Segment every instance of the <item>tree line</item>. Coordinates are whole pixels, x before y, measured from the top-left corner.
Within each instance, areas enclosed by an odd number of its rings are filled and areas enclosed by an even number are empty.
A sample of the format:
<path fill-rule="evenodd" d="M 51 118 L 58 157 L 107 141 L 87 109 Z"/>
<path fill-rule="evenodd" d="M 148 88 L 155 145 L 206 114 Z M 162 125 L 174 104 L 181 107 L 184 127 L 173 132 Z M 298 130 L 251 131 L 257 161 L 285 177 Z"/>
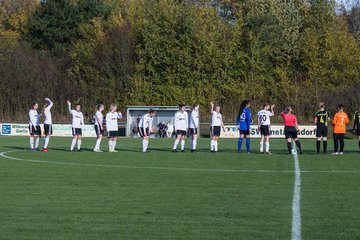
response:
<path fill-rule="evenodd" d="M 114 101 L 124 108 L 128 105 L 170 105 L 199 103 L 207 109 L 210 101 L 219 103 L 228 121 L 235 119 L 241 100 L 250 99 L 257 110 L 264 101 L 276 104 L 279 110 L 291 105 L 302 121 L 310 121 L 319 101 L 326 102 L 329 109 L 334 111 L 338 103 L 345 104 L 347 112 L 352 113 L 360 109 L 360 36 L 360 5 L 358 0 L 343 6 L 332 0 L 215 0 L 47 0 L 15 0 L 0 2 L 0 121 L 25 121 L 32 100 L 42 102 L 43 97 L 50 97 L 54 102 L 54 118 L 58 121 L 67 121 L 66 99 L 83 104 L 83 112 L 89 115 L 94 112 L 94 106 L 100 102 L 108 105 Z"/>

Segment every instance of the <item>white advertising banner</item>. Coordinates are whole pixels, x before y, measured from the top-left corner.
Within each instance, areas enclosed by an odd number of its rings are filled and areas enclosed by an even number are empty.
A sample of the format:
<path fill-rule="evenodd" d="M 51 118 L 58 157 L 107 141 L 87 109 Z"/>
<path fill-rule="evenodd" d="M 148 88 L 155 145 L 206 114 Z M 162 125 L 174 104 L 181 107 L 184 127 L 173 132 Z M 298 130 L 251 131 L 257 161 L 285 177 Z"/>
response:
<path fill-rule="evenodd" d="M 17 124 L 7 123 L 3 123 L 0 125 L 1 129 L 0 135 L 5 136 L 29 136 L 29 125 L 27 124 Z M 70 137 L 72 136 L 72 126 L 69 124 L 54 124 L 52 125 L 53 131 L 53 136 L 57 136 Z M 96 136 L 93 125 L 84 125 L 82 128 L 82 136 L 87 137 L 96 137 Z M 43 125 L 41 125 L 42 130 L 42 134 L 44 134 L 44 132 Z"/>
<path fill-rule="evenodd" d="M 299 126 L 299 130 L 298 137 L 301 138 L 316 138 L 316 126 L 311 126 L 307 125 L 309 126 Z M 234 125 L 227 125 L 228 126 L 225 126 L 226 130 L 224 133 L 223 129 L 221 133 L 221 138 L 239 138 L 239 133 L 238 126 Z M 271 138 L 285 138 L 284 133 L 284 126 L 282 125 L 272 125 L 270 129 Z M 257 125 L 253 125 L 252 124 L 250 133 L 252 138 L 260 138 L 260 133 L 258 129 Z"/>

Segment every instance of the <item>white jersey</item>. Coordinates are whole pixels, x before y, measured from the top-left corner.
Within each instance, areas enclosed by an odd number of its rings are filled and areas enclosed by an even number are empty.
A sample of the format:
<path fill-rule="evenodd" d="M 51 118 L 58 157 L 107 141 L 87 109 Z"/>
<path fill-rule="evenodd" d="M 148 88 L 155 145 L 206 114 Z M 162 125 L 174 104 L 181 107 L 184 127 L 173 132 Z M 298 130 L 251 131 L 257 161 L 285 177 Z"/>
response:
<path fill-rule="evenodd" d="M 222 120 L 222 114 L 215 111 L 213 111 L 212 114 L 212 121 L 211 125 L 212 127 L 217 126 L 222 126 L 223 121 Z"/>
<path fill-rule="evenodd" d="M 103 121 L 104 117 L 102 113 L 99 111 L 97 111 L 94 116 L 95 120 L 94 118 L 94 125 L 98 126 L 102 126 L 103 125 Z"/>
<path fill-rule="evenodd" d="M 53 107 L 53 103 L 49 98 L 48 102 L 49 104 L 44 110 L 44 117 L 45 115 L 44 124 L 52 125 L 50 124 L 52 124 L 52 120 L 51 109 Z"/>
<path fill-rule="evenodd" d="M 120 119 L 122 118 L 122 114 L 119 112 L 108 112 L 106 115 L 106 123 L 107 131 L 118 131 L 118 119 Z"/>
<path fill-rule="evenodd" d="M 38 114 L 37 110 L 31 109 L 29 112 L 29 125 L 38 126 L 40 125 L 40 120 L 41 114 Z"/>
<path fill-rule="evenodd" d="M 174 117 L 175 119 L 174 124 L 175 130 L 178 130 L 187 131 L 188 127 L 188 121 L 189 121 L 188 117 L 188 113 L 185 111 L 183 112 L 177 111 Z"/>
<path fill-rule="evenodd" d="M 258 112 L 258 120 L 260 125 L 270 125 L 270 117 L 272 116 L 272 112 L 271 112 L 267 110 L 262 110 Z"/>
<path fill-rule="evenodd" d="M 77 112 L 79 111 L 73 110 L 71 109 L 71 105 L 68 105 L 69 111 L 69 112 L 72 116 L 72 127 L 75 128 L 82 128 L 82 125 L 84 125 L 84 120 L 82 112 Z"/>
<path fill-rule="evenodd" d="M 190 115 L 190 128 L 191 128 L 195 129 L 199 127 L 199 111 L 197 111 L 193 110 Z"/>
<path fill-rule="evenodd" d="M 153 117 L 151 117 L 149 113 L 145 114 L 144 114 L 141 118 L 138 125 L 139 128 L 143 128 L 145 129 L 150 128 L 152 127 Z"/>

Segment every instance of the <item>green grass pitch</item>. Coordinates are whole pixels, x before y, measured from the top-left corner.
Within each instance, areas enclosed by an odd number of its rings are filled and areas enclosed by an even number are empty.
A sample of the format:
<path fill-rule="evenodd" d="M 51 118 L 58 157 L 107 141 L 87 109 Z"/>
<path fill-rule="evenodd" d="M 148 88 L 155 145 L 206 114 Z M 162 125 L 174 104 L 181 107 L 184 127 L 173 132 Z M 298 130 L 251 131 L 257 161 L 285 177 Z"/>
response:
<path fill-rule="evenodd" d="M 151 139 L 149 148 L 151 152 L 146 154 L 141 153 L 141 139 L 119 139 L 117 146 L 118 153 L 97 153 L 91 152 L 96 140 L 88 138 L 83 139 L 83 153 L 72 153 L 68 151 L 71 139 L 67 138 L 51 138 L 48 153 L 28 151 L 28 137 L 0 137 L 0 152 L 11 151 L 5 155 L 16 159 L 0 158 L 0 239 L 178 239 L 291 239 L 292 202 L 294 187 L 294 161 L 292 155 L 287 154 L 285 140 L 271 140 L 272 155 L 262 155 L 257 153 L 258 139 L 252 139 L 252 154 L 237 154 L 237 139 L 221 139 L 219 143 L 220 153 L 209 153 L 209 139 L 200 139 L 198 145 L 199 152 L 194 154 L 187 152 L 171 153 L 173 139 Z M 360 157 L 357 140 L 347 140 L 344 156 L 330 156 L 333 142 L 329 141 L 329 155 L 316 155 L 314 150 L 315 144 L 314 140 L 302 140 L 304 154 L 299 156 L 301 172 L 301 226 L 303 239 L 360 239 Z M 103 139 L 102 150 L 107 149 L 107 140 Z"/>

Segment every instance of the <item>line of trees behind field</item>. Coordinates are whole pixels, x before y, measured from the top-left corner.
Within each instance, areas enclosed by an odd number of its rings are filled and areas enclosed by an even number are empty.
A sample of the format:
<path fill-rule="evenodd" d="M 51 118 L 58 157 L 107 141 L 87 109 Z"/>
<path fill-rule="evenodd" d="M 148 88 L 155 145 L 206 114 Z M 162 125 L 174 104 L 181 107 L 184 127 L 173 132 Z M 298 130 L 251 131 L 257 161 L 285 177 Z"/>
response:
<path fill-rule="evenodd" d="M 237 1 L 217 0 L 73 0 L 66 1 L 46 0 L 14 0 L 0 2 L 0 121 L 25 121 L 32 101 L 42 102 L 44 97 L 50 97 L 55 103 L 53 114 L 56 122 L 68 119 L 66 99 L 82 104 L 84 113 L 91 115 L 96 104 L 116 102 L 123 108 L 128 105 L 170 105 L 200 103 L 206 110 L 210 101 L 219 102 L 228 121 L 235 119 L 240 102 L 244 99 L 251 99 L 255 110 L 265 101 L 276 104 L 279 110 L 290 104 L 303 121 L 310 121 L 319 101 L 325 101 L 332 112 L 340 102 L 345 104 L 347 112 L 352 113 L 360 109 L 360 5 L 358 0 L 347 6 L 338 5 L 334 0 L 241 0 Z"/>

